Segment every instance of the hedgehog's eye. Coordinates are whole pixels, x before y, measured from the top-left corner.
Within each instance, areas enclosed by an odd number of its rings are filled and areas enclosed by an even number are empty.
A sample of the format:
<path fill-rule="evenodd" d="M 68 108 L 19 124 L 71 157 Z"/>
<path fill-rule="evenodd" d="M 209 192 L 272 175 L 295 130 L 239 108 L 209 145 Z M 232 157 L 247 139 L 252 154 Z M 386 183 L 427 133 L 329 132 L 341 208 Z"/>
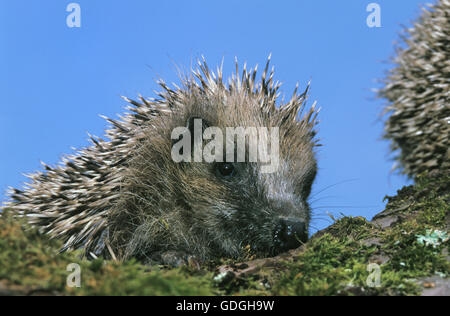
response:
<path fill-rule="evenodd" d="M 218 163 L 216 167 L 216 170 L 219 175 L 227 178 L 233 176 L 235 172 L 235 169 L 232 163 L 229 163 L 225 162 L 223 163 Z"/>

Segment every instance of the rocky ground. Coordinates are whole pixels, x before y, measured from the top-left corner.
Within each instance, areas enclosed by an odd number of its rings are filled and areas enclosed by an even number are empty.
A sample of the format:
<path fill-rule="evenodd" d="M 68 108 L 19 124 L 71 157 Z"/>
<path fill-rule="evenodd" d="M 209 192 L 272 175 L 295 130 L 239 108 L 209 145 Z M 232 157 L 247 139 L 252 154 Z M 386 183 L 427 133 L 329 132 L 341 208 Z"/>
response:
<path fill-rule="evenodd" d="M 59 243 L 48 239 L 9 215 L 6 209 L 0 216 L 0 295 L 450 295 L 450 257 L 448 251 L 449 244 L 450 220 L 449 204 L 450 200 L 450 179 L 449 175 L 435 174 L 418 178 L 415 185 L 402 188 L 395 197 L 387 197 L 387 208 L 369 221 L 361 217 L 342 217 L 329 227 L 317 233 L 302 247 L 273 258 L 252 259 L 250 253 L 248 261 L 239 263 L 227 261 L 199 266 L 194 265 L 175 269 L 143 266 L 133 261 L 120 263 L 100 260 L 90 261 L 81 260 L 77 253 L 58 254 Z M 66 281 L 70 273 L 66 267 L 71 263 L 79 264 L 81 271 L 81 287 L 68 287 Z"/>

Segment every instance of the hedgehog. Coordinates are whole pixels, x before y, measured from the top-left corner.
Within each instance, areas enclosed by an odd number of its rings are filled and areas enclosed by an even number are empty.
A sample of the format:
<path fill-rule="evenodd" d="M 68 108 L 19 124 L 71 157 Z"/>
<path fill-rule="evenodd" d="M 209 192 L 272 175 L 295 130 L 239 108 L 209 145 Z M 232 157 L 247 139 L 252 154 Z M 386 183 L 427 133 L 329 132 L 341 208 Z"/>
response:
<path fill-rule="evenodd" d="M 387 99 L 388 103 L 384 110 L 383 114 L 388 115 L 384 129 L 384 138 L 391 141 L 391 148 L 395 155 L 395 164 L 393 168 L 399 170 L 411 178 L 415 178 L 424 172 L 437 173 L 450 170 L 450 148 L 449 144 L 450 122 L 450 0 L 441 0 L 427 9 L 423 9 L 422 15 L 406 33 L 402 45 L 397 46 L 394 62 L 396 66 L 390 70 L 383 82 L 384 86 L 378 92 L 379 97 Z"/>
<path fill-rule="evenodd" d="M 223 78 L 223 63 L 214 71 L 210 70 L 204 58 L 198 60 L 198 67 L 180 77 L 181 85 L 168 86 L 162 79 L 157 80 L 161 90 L 154 99 L 139 96 L 138 101 L 123 97 L 129 103 L 124 114 L 117 119 L 105 118 L 109 123 L 105 139 L 89 135 L 91 145 L 64 157 L 57 166 L 42 165 L 44 170 L 28 175 L 30 180 L 22 189 L 10 188 L 6 208 L 25 218 L 42 233 L 61 240 L 63 244 L 61 251 L 80 250 L 86 258 L 104 258 L 122 261 L 132 258 L 150 264 L 182 265 L 192 259 L 197 263 L 224 258 L 235 258 L 272 256 L 299 246 L 307 240 L 311 213 L 308 200 L 317 171 L 315 148 L 319 145 L 316 135 L 317 113 L 316 102 L 306 111 L 309 83 L 302 94 L 297 93 L 298 85 L 288 102 L 280 101 L 280 83 L 274 80 L 274 67 L 269 71 L 270 55 L 260 80 L 256 80 L 257 66 L 248 70 L 245 63 L 241 73 L 236 59 L 236 71 L 225 84 Z M 278 166 L 275 172 L 261 172 L 266 162 L 250 160 L 248 154 L 257 146 L 244 135 L 247 153 L 242 160 L 236 161 L 231 157 L 209 161 L 174 161 L 173 150 L 180 139 L 172 138 L 175 128 L 182 128 L 195 134 L 195 122 L 200 120 L 202 133 L 209 127 L 216 127 L 221 131 L 231 127 L 262 127 L 278 131 L 278 147 L 272 144 L 270 150 L 278 149 Z M 184 147 L 179 153 L 191 155 Z M 229 143 L 238 142 L 233 138 Z"/>

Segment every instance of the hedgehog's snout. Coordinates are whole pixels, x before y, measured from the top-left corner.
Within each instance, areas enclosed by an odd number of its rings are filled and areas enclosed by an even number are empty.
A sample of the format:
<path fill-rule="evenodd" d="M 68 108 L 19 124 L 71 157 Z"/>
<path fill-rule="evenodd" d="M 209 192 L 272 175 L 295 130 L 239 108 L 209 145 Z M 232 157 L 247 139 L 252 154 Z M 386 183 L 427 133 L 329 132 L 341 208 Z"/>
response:
<path fill-rule="evenodd" d="M 305 222 L 299 219 L 289 217 L 287 218 L 279 218 L 278 222 L 274 231 L 274 242 L 278 251 L 280 252 L 285 251 L 299 247 L 301 243 L 307 241 L 307 235 L 306 226 Z"/>

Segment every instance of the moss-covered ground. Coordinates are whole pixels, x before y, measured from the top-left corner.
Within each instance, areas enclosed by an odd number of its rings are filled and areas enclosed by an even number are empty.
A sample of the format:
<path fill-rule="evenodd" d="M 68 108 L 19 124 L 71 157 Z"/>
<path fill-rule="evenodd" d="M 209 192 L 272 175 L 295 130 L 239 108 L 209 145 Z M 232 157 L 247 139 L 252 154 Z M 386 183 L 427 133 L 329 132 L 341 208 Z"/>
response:
<path fill-rule="evenodd" d="M 445 280 L 449 277 L 450 267 L 448 252 L 450 185 L 449 176 L 428 176 L 418 177 L 415 185 L 402 188 L 395 197 L 387 197 L 388 202 L 385 210 L 369 222 L 361 217 L 342 217 L 326 229 L 315 234 L 306 244 L 286 255 L 271 259 L 269 265 L 262 260 L 238 265 L 228 264 L 225 269 L 208 265 L 199 270 L 187 267 L 172 269 L 160 267 L 148 267 L 132 261 L 121 263 L 99 260 L 91 261 L 81 260 L 78 253 L 58 253 L 59 243 L 40 234 L 4 210 L 0 216 L 0 295 L 200 295 L 419 295 L 423 289 L 419 279 L 433 276 Z M 80 264 L 81 287 L 68 287 L 66 281 L 71 271 L 67 271 L 67 266 L 72 263 Z M 260 265 L 258 269 L 240 273 L 253 264 Z M 217 271 L 229 271 L 227 275 Z"/>

